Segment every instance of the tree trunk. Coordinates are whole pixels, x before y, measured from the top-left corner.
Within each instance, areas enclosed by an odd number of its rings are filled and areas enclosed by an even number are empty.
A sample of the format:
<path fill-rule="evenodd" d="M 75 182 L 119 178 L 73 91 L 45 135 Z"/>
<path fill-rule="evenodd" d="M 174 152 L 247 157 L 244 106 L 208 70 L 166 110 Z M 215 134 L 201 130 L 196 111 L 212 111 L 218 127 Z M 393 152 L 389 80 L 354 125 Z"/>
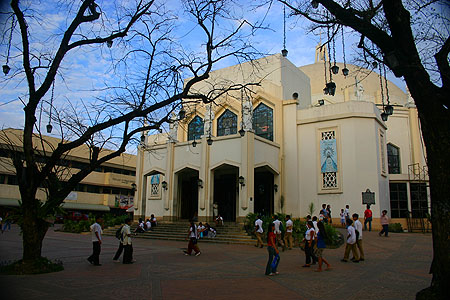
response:
<path fill-rule="evenodd" d="M 431 196 L 431 215 L 433 247 L 433 258 L 430 272 L 433 276 L 431 286 L 428 290 L 432 294 L 423 295 L 422 291 L 418 293 L 417 299 L 449 299 L 449 291 L 448 286 L 450 270 L 450 186 L 449 182 L 450 158 L 450 114 L 449 110 L 444 108 L 441 100 L 445 99 L 445 95 L 441 91 L 436 94 L 436 90 L 422 90 L 420 91 L 416 90 L 420 98 L 417 99 L 413 96 L 417 105 L 421 124 L 422 133 L 426 147 Z"/>
<path fill-rule="evenodd" d="M 42 243 L 46 233 L 49 225 L 44 219 L 40 218 L 37 209 L 39 203 L 37 199 L 30 199 L 26 201 L 22 200 L 24 204 L 22 208 L 23 220 L 21 227 L 23 235 L 23 260 L 25 264 L 34 262 L 41 257 L 42 247 Z"/>

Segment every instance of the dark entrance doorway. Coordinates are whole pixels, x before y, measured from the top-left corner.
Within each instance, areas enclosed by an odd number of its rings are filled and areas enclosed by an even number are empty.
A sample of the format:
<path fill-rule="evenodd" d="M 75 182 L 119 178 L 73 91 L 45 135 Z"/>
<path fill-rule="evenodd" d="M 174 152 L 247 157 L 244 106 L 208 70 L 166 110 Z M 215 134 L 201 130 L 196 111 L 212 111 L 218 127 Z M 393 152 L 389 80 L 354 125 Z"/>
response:
<path fill-rule="evenodd" d="M 255 196 L 254 205 L 254 212 L 258 214 L 265 215 L 270 215 L 274 214 L 274 174 L 265 167 L 255 168 L 254 175 L 254 198 Z"/>
<path fill-rule="evenodd" d="M 195 216 L 197 216 L 198 210 L 198 181 L 199 175 L 198 171 L 192 169 L 186 168 L 178 173 L 179 199 L 180 206 L 180 210 L 179 215 L 181 219 L 191 219 Z"/>
<path fill-rule="evenodd" d="M 236 217 L 237 185 L 237 180 L 239 172 L 239 168 L 228 165 L 224 165 L 214 170 L 214 195 L 213 199 L 218 205 L 218 213 L 223 217 L 224 221 L 229 221 L 233 222 L 236 221 Z"/>

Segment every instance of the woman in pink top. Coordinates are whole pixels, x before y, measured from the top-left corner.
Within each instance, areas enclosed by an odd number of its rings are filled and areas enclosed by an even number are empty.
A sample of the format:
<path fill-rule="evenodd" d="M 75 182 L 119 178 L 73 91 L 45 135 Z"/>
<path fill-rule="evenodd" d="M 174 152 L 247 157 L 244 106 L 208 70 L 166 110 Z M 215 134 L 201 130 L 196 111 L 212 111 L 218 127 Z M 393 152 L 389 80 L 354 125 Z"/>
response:
<path fill-rule="evenodd" d="M 385 235 L 385 237 L 388 237 L 388 231 L 389 219 L 387 215 L 387 210 L 383 210 L 382 212 L 382 216 L 380 218 L 380 222 L 382 226 L 382 230 L 379 232 L 379 236 L 382 236 L 383 232 Z"/>

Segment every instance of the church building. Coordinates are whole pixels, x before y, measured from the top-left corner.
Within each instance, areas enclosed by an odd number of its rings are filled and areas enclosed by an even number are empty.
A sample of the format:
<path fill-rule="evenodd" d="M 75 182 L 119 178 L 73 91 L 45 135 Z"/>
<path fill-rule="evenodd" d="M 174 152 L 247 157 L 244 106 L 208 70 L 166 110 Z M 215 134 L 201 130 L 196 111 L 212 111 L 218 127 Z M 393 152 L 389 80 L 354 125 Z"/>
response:
<path fill-rule="evenodd" d="M 296 218 L 307 216 L 312 202 L 315 208 L 314 215 L 318 215 L 322 204 L 330 204 L 334 221 L 338 223 L 340 210 L 349 204 L 351 213 L 363 214 L 366 204 L 370 202 L 376 228 L 382 210 L 386 209 L 395 222 L 401 222 L 406 229 L 406 218 L 410 213 L 422 216 L 429 210 L 424 150 L 416 108 L 409 95 L 377 73 L 354 65 L 335 64 L 341 70 L 335 75 L 330 64 L 318 47 L 314 64 L 298 67 L 281 54 L 277 54 L 212 72 L 209 79 L 194 86 L 196 90 L 218 97 L 213 103 L 207 104 L 185 101 L 183 105 L 184 119 L 174 119 L 168 134 L 144 135 L 138 150 L 136 173 L 135 218 L 148 217 L 152 214 L 163 220 L 189 219 L 197 215 L 199 221 L 212 221 L 215 207 L 226 222 L 242 222 L 249 213 L 273 214 L 284 213 Z M 233 85 L 234 89 L 222 94 L 223 88 Z M 342 73 L 342 68 L 348 71 L 346 77 Z M 388 103 L 394 114 L 389 114 Z"/>

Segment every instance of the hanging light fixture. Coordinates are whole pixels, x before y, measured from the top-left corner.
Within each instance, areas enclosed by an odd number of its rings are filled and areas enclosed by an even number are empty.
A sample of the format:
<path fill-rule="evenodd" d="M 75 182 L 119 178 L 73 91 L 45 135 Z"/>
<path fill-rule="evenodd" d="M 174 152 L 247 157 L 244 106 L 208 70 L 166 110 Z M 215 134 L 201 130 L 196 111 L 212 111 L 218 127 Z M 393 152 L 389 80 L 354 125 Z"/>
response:
<path fill-rule="evenodd" d="M 319 2 L 315 0 L 311 1 L 311 6 L 315 9 L 317 9 L 319 5 Z"/>
<path fill-rule="evenodd" d="M 112 48 L 113 42 L 113 40 L 107 40 L 106 43 L 108 48 Z"/>
<path fill-rule="evenodd" d="M 383 111 L 381 114 L 381 117 L 383 121 L 387 121 L 388 119 L 388 114 Z"/>
<path fill-rule="evenodd" d="M 186 112 L 183 107 L 180 109 L 180 110 L 178 115 L 180 120 L 183 120 L 185 118 Z"/>
<path fill-rule="evenodd" d="M 387 104 L 384 109 L 385 113 L 390 116 L 391 115 L 393 114 L 393 110 L 394 110 L 393 106 L 389 104 Z"/>
<path fill-rule="evenodd" d="M 145 142 L 145 136 L 143 132 L 142 132 L 140 140 L 143 145 Z"/>
<path fill-rule="evenodd" d="M 213 143 L 213 141 L 210 135 L 207 140 L 207 143 L 210 147 Z"/>
<path fill-rule="evenodd" d="M 2 70 L 5 76 L 8 75 L 8 74 L 11 69 L 8 64 L 9 62 L 10 51 L 12 39 L 13 31 L 14 27 L 15 15 L 12 16 L 12 17 L 10 33 L 8 44 L 7 52 L 6 61 L 5 65 L 2 66 Z"/>
<path fill-rule="evenodd" d="M 372 62 L 372 64 L 373 68 L 377 68 L 378 67 L 378 63 L 376 61 Z"/>
<path fill-rule="evenodd" d="M 242 127 L 238 132 L 239 132 L 239 133 L 242 138 L 245 134 L 245 131 Z"/>
<path fill-rule="evenodd" d="M 344 31 L 344 26 L 341 27 L 342 42 L 343 54 L 344 68 L 342 70 L 343 75 L 346 76 L 349 74 L 349 70 L 346 66 L 345 48 Z"/>
<path fill-rule="evenodd" d="M 283 48 L 281 52 L 283 57 L 287 57 L 288 53 L 288 50 L 286 48 L 286 20 L 285 5 L 283 5 L 283 38 Z"/>
<path fill-rule="evenodd" d="M 54 95 L 54 90 L 55 82 L 53 79 L 52 86 L 51 94 L 50 105 L 49 122 L 46 127 L 47 133 L 49 133 L 49 135 L 52 131 L 51 118 L 52 120 L 52 111 Z"/>
<path fill-rule="evenodd" d="M 195 139 L 194 140 L 192 143 L 192 147 L 193 145 L 194 149 L 197 145 L 197 143 Z"/>
<path fill-rule="evenodd" d="M 339 68 L 336 64 L 336 51 L 335 42 L 335 38 L 333 33 L 332 41 L 333 58 L 334 64 L 331 68 L 332 73 L 336 75 L 337 74 L 339 73 Z M 333 31 L 334 32 L 334 25 L 333 26 Z"/>
<path fill-rule="evenodd" d="M 333 74 L 335 74 L 335 75 L 339 73 L 339 68 L 335 63 L 331 68 Z"/>

